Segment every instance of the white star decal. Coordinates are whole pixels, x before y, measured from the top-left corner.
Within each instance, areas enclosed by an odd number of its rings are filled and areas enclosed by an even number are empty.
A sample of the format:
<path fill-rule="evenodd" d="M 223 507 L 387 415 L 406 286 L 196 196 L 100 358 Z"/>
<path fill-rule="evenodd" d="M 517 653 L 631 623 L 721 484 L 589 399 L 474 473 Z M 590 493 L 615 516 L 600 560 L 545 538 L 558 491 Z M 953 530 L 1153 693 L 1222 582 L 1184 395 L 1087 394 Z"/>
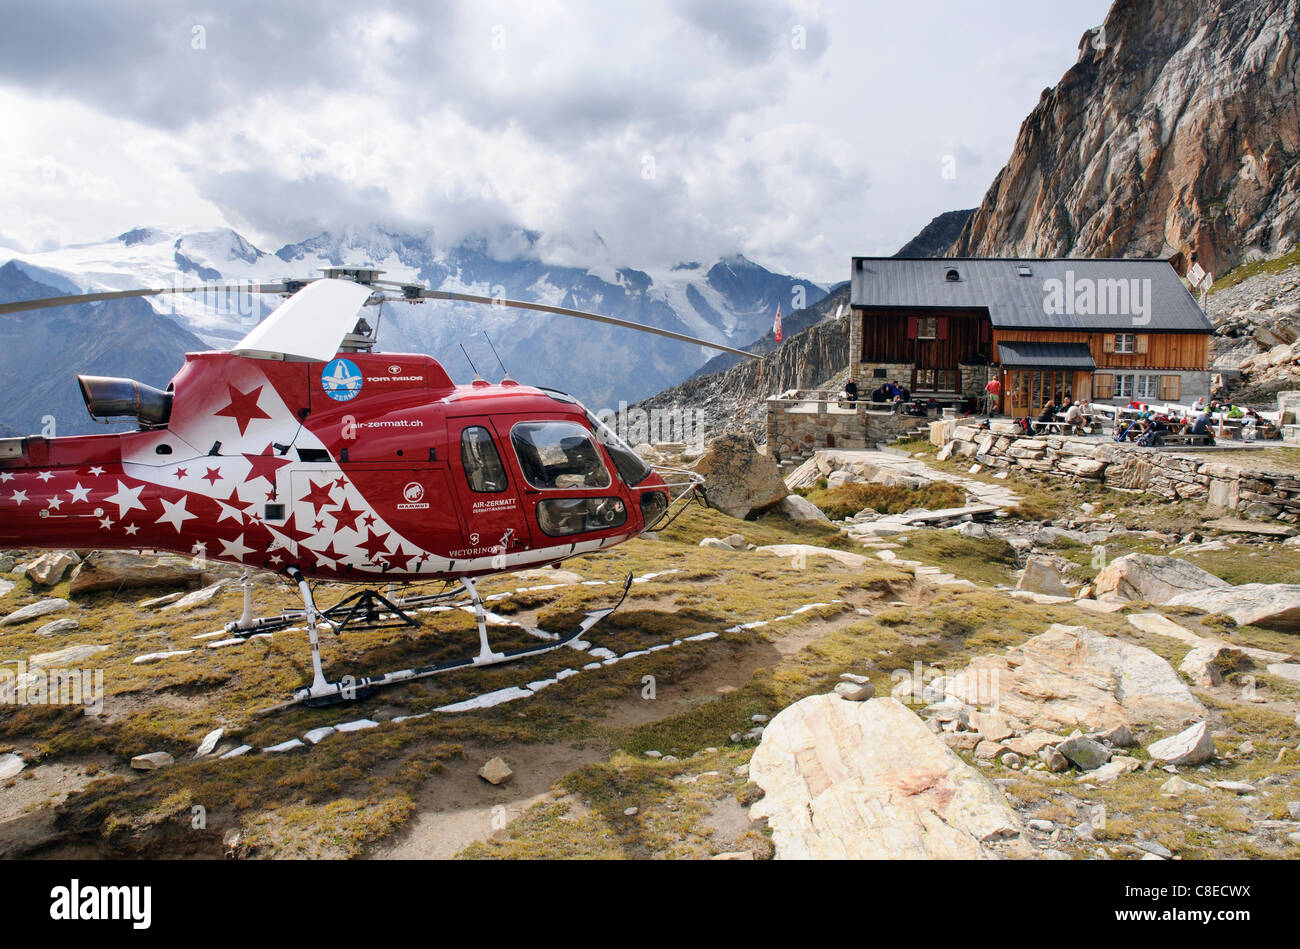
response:
<path fill-rule="evenodd" d="M 47 482 L 54 477 L 53 473 L 49 471 L 43 471 L 37 475 L 37 478 L 43 482 Z"/>
<path fill-rule="evenodd" d="M 6 483 L 13 479 L 14 475 L 9 472 L 0 472 L 0 482 Z"/>
<path fill-rule="evenodd" d="M 176 531 L 180 533 L 184 521 L 198 517 L 186 510 L 187 497 L 182 497 L 179 502 L 170 502 L 165 499 L 160 499 L 165 513 L 157 519 L 156 523 L 168 523 L 175 527 Z"/>
<path fill-rule="evenodd" d="M 99 466 L 94 466 L 89 469 L 89 474 L 93 476 L 99 476 L 103 474 L 105 469 Z"/>
<path fill-rule="evenodd" d="M 69 489 L 67 493 L 69 493 L 73 502 L 88 502 L 88 498 L 90 489 L 83 487 L 78 480 L 75 489 Z"/>
<path fill-rule="evenodd" d="M 110 529 L 115 522 L 109 516 L 105 516 L 102 520 L 99 521 L 101 528 L 106 529 Z"/>
<path fill-rule="evenodd" d="M 254 548 L 249 547 L 244 544 L 244 535 L 242 532 L 238 537 L 230 541 L 219 539 L 223 548 L 220 555 L 222 557 L 232 557 L 242 561 L 246 554 L 253 552 Z"/>
<path fill-rule="evenodd" d="M 57 496 L 51 496 L 48 500 L 48 509 L 58 510 L 61 506 L 62 502 Z"/>
<path fill-rule="evenodd" d="M 139 528 L 132 523 L 125 526 L 125 531 L 127 535 L 132 535 L 136 534 Z"/>
<path fill-rule="evenodd" d="M 22 503 L 27 500 L 27 495 L 25 490 L 18 490 L 16 488 L 11 499 L 16 502 L 19 507 Z"/>
<path fill-rule="evenodd" d="M 134 488 L 127 488 L 119 479 L 117 483 L 118 489 L 116 493 L 105 498 L 105 502 L 116 504 L 119 508 L 119 518 L 123 518 L 129 511 L 134 509 L 147 510 L 146 505 L 140 502 L 140 495 L 143 490 L 144 485 Z"/>
<path fill-rule="evenodd" d="M 217 522 L 219 523 L 224 520 L 229 519 L 235 520 L 238 525 L 242 526 L 244 522 L 244 514 L 241 510 L 230 505 L 219 499 L 215 499 L 219 505 L 221 510 Z"/>

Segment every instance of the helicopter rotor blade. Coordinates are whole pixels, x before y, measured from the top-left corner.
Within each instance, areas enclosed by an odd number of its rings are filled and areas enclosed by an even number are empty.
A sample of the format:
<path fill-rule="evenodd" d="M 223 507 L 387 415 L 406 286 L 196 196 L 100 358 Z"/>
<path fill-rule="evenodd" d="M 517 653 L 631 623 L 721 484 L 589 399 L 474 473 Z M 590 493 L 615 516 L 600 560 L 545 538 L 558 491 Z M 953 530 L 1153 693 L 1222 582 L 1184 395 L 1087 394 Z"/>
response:
<path fill-rule="evenodd" d="M 434 290 L 384 281 L 376 281 L 376 283 L 401 289 L 406 298 L 434 299 L 490 305 L 504 306 L 569 316 L 645 332 L 687 343 L 706 347 L 750 359 L 759 359 L 760 355 L 672 331 L 603 315 L 573 309 L 530 302 L 487 297 L 450 291 Z"/>
<path fill-rule="evenodd" d="M 0 304 L 0 315 L 12 313 L 86 303 L 128 298 L 190 293 L 237 291 L 257 293 L 288 293 L 293 289 L 284 283 L 274 284 L 212 284 L 187 287 L 157 288 L 100 292 L 34 299 Z"/>

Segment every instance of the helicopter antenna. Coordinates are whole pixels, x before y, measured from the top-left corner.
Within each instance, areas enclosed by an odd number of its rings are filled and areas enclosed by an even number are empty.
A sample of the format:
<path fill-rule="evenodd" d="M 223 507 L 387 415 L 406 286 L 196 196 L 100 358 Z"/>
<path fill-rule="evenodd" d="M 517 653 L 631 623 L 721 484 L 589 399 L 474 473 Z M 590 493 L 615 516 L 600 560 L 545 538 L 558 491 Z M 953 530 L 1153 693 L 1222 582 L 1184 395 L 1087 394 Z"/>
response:
<path fill-rule="evenodd" d="M 509 373 L 499 355 L 495 349 L 495 347 L 486 331 L 483 331 L 483 335 L 488 342 L 491 349 L 495 357 L 497 358 L 503 372 L 503 381 L 510 379 Z"/>
<path fill-rule="evenodd" d="M 468 355 L 468 354 L 463 344 L 459 344 L 465 357 L 471 366 L 476 380 L 482 378 L 472 360 Z"/>

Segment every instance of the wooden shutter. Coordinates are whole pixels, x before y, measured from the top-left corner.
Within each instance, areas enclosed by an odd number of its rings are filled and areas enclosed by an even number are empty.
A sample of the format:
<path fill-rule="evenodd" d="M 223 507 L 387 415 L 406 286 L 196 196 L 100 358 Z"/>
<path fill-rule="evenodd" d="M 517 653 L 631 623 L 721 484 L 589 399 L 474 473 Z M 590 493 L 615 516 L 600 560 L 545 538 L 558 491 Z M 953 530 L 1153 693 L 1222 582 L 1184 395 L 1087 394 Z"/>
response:
<path fill-rule="evenodd" d="M 947 316 L 939 316 L 936 321 L 936 337 L 939 341 L 948 339 L 949 319 Z"/>
<path fill-rule="evenodd" d="M 1162 401 L 1169 402 L 1175 402 L 1179 400 L 1180 396 L 1180 376 L 1176 375 L 1165 375 L 1160 377 L 1159 396 Z"/>
<path fill-rule="evenodd" d="M 1140 354 L 1144 354 L 1148 353 L 1149 343 L 1149 337 L 1144 334 L 1135 336 L 1135 353 Z"/>
<path fill-rule="evenodd" d="M 1116 337 L 1112 334 L 1104 334 L 1102 340 L 1102 350 L 1106 353 L 1114 353 L 1116 350 Z"/>
<path fill-rule="evenodd" d="M 907 318 L 907 339 L 917 339 L 918 335 L 918 317 L 914 315 L 909 315 Z"/>
<path fill-rule="evenodd" d="M 1098 373 L 1093 375 L 1093 397 L 1096 399 L 1109 399 L 1113 397 L 1114 385 L 1114 376 L 1111 374 L 1106 374 Z"/>

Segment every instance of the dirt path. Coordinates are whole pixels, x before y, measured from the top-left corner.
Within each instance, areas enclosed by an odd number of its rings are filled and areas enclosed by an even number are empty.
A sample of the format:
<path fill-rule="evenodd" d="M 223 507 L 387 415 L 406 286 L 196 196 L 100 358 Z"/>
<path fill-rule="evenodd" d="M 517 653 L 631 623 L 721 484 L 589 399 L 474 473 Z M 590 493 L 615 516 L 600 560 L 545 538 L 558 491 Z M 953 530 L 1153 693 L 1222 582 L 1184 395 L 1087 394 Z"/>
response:
<path fill-rule="evenodd" d="M 367 854 L 367 859 L 449 859 L 476 841 L 482 841 L 546 796 L 553 784 L 568 773 L 584 765 L 605 758 L 599 750 L 563 744 L 514 744 L 497 746 L 466 746 L 464 760 L 448 763 L 445 771 L 432 775 L 417 795 L 419 812 L 399 837 L 384 843 Z M 505 783 L 494 787 L 476 774 L 487 760 L 498 756 L 505 760 L 514 773 Z"/>

